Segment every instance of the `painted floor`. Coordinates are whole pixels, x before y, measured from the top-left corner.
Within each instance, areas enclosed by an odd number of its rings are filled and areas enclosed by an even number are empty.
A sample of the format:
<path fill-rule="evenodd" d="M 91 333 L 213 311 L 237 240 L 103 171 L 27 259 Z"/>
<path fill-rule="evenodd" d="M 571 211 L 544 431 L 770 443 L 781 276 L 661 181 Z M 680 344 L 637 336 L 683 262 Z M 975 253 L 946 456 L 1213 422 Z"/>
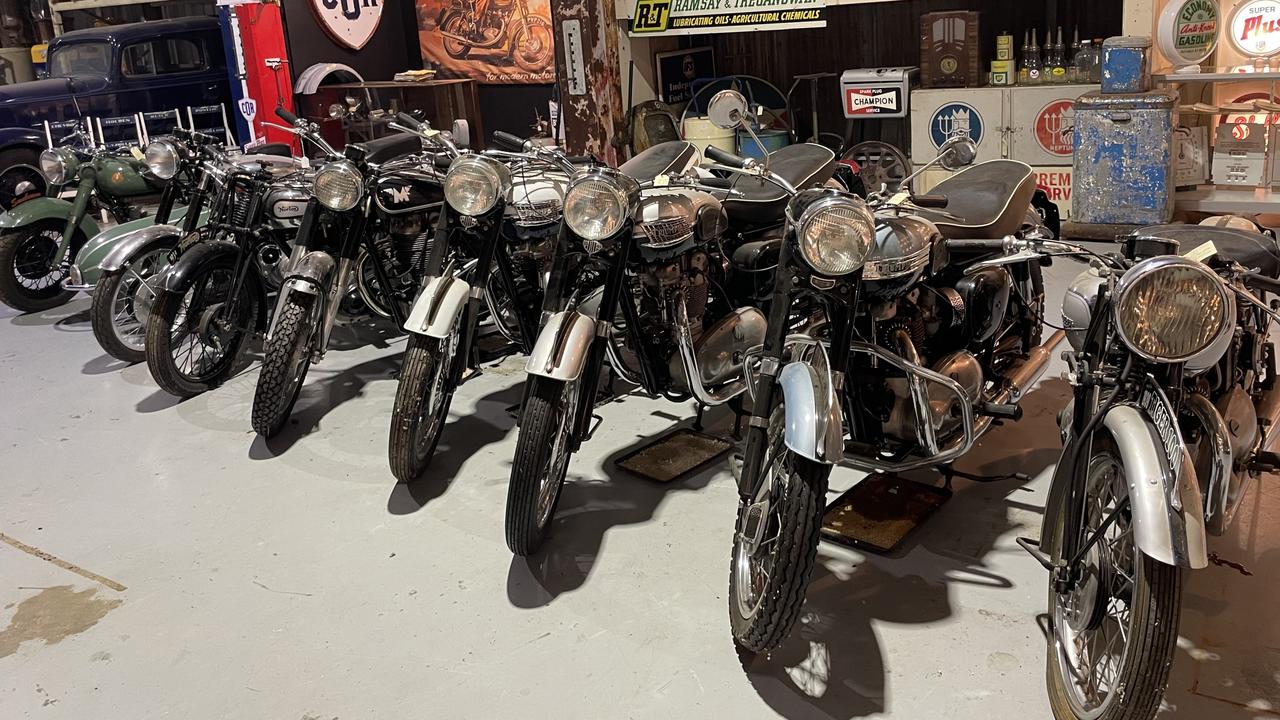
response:
<path fill-rule="evenodd" d="M 1013 540 L 1038 534 L 1048 478 L 1059 451 L 1054 415 L 1068 395 L 1057 360 L 1026 404 L 1025 420 L 993 431 L 959 467 L 984 474 L 1027 473 L 1031 482 L 958 483 L 956 496 L 891 558 L 824 546 L 801 624 L 785 646 L 768 657 L 740 656 L 730 638 L 726 606 L 728 557 L 736 502 L 733 481 L 722 465 L 665 487 L 625 475 L 611 461 L 692 415 L 690 407 L 634 398 L 602 408 L 603 427 L 573 462 L 551 540 L 540 557 L 513 560 L 503 542 L 503 506 L 515 433 L 507 408 L 519 401 L 522 362 L 510 359 L 461 388 L 436 463 L 421 482 L 397 486 L 386 467 L 387 426 L 403 339 L 364 332 L 347 338 L 311 374 L 292 424 L 281 439 L 265 444 L 248 430 L 256 368 L 216 391 L 181 403 L 155 389 L 145 366 L 124 367 L 104 356 L 92 337 L 85 298 L 57 310 L 23 317 L 0 309 L 0 714 L 0 718 L 139 718 L 316 720 L 372 718 L 864 718 L 1048 718 L 1044 689 L 1046 577 Z M 1231 535 L 1211 541 L 1218 563 L 1191 575 L 1165 718 L 1280 718 L 1280 624 L 1275 619 L 1280 573 L 1280 485 L 1272 477 L 1251 492 Z M 1049 275 L 1054 300 L 1078 266 L 1060 262 Z M 859 477 L 839 469 L 832 484 L 843 490 Z"/>

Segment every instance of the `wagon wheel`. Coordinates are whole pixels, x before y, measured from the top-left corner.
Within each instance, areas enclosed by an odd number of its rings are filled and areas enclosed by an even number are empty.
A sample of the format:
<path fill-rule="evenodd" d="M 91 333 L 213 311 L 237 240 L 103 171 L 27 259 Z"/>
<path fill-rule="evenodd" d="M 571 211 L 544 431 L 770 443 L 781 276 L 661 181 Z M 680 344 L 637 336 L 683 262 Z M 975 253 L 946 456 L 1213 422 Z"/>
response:
<path fill-rule="evenodd" d="M 843 160 L 852 160 L 859 166 L 859 174 L 869 192 L 878 192 L 882 186 L 886 186 L 888 192 L 896 192 L 904 179 L 911 174 L 911 165 L 905 154 L 898 147 L 879 141 L 864 141 L 851 147 L 843 156 Z"/>

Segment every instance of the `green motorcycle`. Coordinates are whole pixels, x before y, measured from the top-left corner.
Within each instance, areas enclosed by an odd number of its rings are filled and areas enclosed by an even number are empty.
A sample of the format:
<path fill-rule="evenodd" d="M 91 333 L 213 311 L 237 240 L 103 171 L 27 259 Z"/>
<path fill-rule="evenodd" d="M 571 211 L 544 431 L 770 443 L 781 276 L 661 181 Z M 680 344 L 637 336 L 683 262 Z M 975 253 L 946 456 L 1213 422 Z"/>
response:
<path fill-rule="evenodd" d="M 135 201 L 144 196 L 154 196 L 163 190 L 165 182 L 147 173 L 145 160 L 135 156 L 136 147 L 120 151 L 99 146 L 81 129 L 67 138 L 69 144 L 47 150 L 40 155 L 41 171 L 50 184 L 49 195 L 25 200 L 0 216 L 0 302 L 22 312 L 36 312 L 65 304 L 76 293 L 62 286 L 81 249 L 100 232 L 92 213 L 99 208 L 105 208 L 118 223 L 125 224 L 143 216 Z M 74 199 L 69 201 L 58 196 L 62 189 L 78 182 Z"/>

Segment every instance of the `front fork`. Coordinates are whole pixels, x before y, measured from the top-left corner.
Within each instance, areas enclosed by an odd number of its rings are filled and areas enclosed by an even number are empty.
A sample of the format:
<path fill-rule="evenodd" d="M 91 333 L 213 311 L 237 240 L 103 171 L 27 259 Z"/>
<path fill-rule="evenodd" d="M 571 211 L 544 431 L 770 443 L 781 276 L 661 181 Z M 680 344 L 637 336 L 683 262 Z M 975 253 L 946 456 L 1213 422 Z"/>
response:
<path fill-rule="evenodd" d="M 71 212 L 67 219 L 57 253 L 54 265 L 59 266 L 68 264 L 75 259 L 70 257 L 71 243 L 81 223 L 84 219 L 88 211 L 88 207 L 96 188 L 96 169 L 91 165 L 83 165 L 80 170 L 80 181 Z"/>
<path fill-rule="evenodd" d="M 590 348 L 582 373 L 578 381 L 582 383 L 578 393 L 573 430 L 572 447 L 576 450 L 589 432 L 599 381 L 606 355 L 606 347 L 614 318 L 626 283 L 626 268 L 628 264 L 632 245 L 629 236 L 624 236 L 619 253 L 608 271 L 599 306 L 596 322 L 596 337 Z M 631 332 L 639 332 L 639 327 L 628 322 Z M 629 297 L 625 302 L 632 302 Z"/>

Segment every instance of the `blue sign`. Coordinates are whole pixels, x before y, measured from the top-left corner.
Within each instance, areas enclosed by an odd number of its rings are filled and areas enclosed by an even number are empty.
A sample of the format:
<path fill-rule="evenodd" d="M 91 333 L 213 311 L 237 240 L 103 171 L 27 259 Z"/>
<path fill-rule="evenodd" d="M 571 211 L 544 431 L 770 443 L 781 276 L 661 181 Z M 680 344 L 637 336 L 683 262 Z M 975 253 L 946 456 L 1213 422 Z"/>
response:
<path fill-rule="evenodd" d="M 974 107 L 962 102 L 953 102 L 942 106 L 932 114 L 929 127 L 930 137 L 935 147 L 941 147 L 950 137 L 958 132 L 967 130 L 970 137 L 976 143 L 981 143 L 984 133 L 984 123 L 982 117 Z"/>

